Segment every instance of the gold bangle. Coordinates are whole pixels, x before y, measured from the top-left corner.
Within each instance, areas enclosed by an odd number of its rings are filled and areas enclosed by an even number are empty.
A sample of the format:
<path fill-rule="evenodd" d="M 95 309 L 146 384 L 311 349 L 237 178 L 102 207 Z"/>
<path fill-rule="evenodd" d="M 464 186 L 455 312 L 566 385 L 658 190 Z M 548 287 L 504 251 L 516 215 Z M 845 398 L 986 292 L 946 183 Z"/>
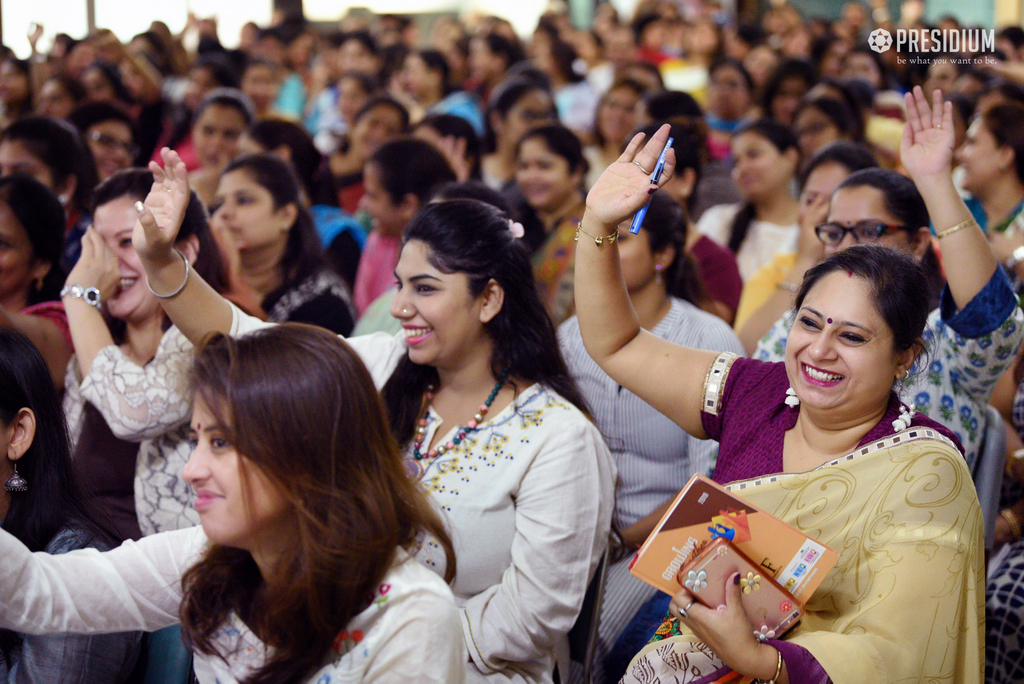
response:
<path fill-rule="evenodd" d="M 783 663 L 782 655 L 780 650 L 776 649 L 777 653 L 777 665 L 775 673 L 770 680 L 753 680 L 759 684 L 776 684 L 781 674 Z"/>
<path fill-rule="evenodd" d="M 600 247 L 605 239 L 609 244 L 613 244 L 619 237 L 619 232 L 617 228 L 612 234 L 604 236 L 595 236 L 582 229 L 580 223 L 576 227 L 576 232 L 574 240 L 578 242 L 580 232 L 582 232 L 589 237 L 593 238 L 597 246 Z"/>
<path fill-rule="evenodd" d="M 1010 529 L 1014 542 L 1022 538 L 1022 527 L 1021 522 L 1015 511 L 1010 508 L 1001 510 L 999 515 L 1006 521 Z"/>
<path fill-rule="evenodd" d="M 977 221 L 972 217 L 938 233 L 936 236 L 940 240 L 960 230 L 973 224 L 977 226 Z"/>

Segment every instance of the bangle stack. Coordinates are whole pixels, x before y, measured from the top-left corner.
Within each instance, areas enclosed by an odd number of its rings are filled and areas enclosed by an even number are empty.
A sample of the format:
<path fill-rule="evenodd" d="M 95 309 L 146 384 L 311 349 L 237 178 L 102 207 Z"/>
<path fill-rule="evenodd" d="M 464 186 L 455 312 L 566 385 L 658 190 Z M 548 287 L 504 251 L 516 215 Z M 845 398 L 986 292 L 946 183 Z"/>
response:
<path fill-rule="evenodd" d="M 153 295 L 160 299 L 169 299 L 174 297 L 181 293 L 187 284 L 190 276 L 190 264 L 186 256 L 179 250 L 175 248 L 173 249 L 183 260 L 185 267 L 185 273 L 184 278 L 180 286 L 171 293 L 161 294 L 153 290 L 146 276 L 146 283 L 148 288 Z"/>
<path fill-rule="evenodd" d="M 936 237 L 940 240 L 962 229 L 971 225 L 977 225 L 976 220 L 972 217 L 940 232 L 937 233 Z"/>
<path fill-rule="evenodd" d="M 1020 519 L 1012 508 L 1006 508 L 1001 511 L 999 515 L 1005 520 L 1009 527 L 1014 541 L 1021 539 L 1022 535 L 1022 527 Z"/>
<path fill-rule="evenodd" d="M 782 655 L 780 650 L 777 649 L 777 664 L 775 673 L 770 680 L 753 680 L 757 684 L 776 684 L 781 674 L 783 663 Z"/>

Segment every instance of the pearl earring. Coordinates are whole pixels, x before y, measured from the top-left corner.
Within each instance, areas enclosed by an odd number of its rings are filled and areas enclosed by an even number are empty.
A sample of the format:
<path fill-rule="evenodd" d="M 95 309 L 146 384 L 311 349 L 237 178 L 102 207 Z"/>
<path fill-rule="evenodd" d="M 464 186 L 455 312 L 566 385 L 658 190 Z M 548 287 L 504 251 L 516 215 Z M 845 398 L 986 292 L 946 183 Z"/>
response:
<path fill-rule="evenodd" d="M 792 387 L 788 387 L 786 391 L 786 397 L 784 403 L 789 407 L 795 408 L 800 405 L 800 400 L 795 391 Z"/>

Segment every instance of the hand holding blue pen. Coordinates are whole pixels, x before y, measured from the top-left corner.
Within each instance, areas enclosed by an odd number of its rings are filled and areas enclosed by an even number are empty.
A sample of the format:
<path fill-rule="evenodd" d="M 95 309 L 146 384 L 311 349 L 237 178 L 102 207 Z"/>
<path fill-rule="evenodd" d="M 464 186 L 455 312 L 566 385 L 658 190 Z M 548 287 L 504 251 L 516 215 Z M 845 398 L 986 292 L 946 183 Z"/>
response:
<path fill-rule="evenodd" d="M 658 159 L 650 181 L 651 184 L 657 186 L 660 181 L 664 169 L 667 152 L 671 147 L 673 142 L 673 138 L 669 137 Z M 638 233 L 645 217 L 650 203 L 650 199 L 639 211 L 635 214 L 630 227 L 630 231 L 633 235 Z M 633 163 L 639 166 L 638 162 Z"/>

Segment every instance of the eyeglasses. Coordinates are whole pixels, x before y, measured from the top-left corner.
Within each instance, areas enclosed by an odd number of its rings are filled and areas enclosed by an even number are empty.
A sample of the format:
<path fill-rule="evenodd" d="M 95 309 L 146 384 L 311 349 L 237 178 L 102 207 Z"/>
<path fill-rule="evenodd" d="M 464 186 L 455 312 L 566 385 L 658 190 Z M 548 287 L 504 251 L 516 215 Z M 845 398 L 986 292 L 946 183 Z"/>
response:
<path fill-rule="evenodd" d="M 124 151 L 127 155 L 133 158 L 138 154 L 138 148 L 133 143 L 122 141 L 108 134 L 97 131 L 94 131 L 88 135 L 90 140 L 106 148 L 119 148 Z"/>
<path fill-rule="evenodd" d="M 847 234 L 852 234 L 856 243 L 875 243 L 883 236 L 901 230 L 908 230 L 905 226 L 894 224 L 888 224 L 877 221 L 866 220 L 858 222 L 850 226 L 845 226 L 838 223 L 828 223 L 817 226 L 815 232 L 820 241 L 827 246 L 835 246 L 843 242 Z"/>

